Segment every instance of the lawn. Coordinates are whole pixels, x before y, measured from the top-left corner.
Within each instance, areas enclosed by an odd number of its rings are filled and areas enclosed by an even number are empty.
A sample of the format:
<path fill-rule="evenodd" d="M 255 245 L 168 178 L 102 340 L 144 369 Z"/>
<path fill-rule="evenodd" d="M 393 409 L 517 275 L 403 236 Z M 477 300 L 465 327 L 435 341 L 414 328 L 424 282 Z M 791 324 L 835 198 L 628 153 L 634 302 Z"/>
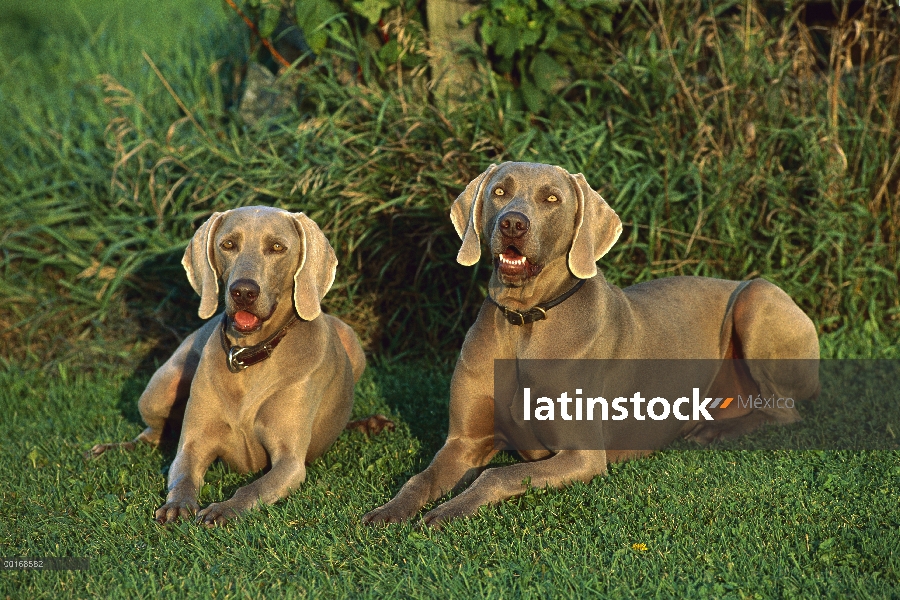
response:
<path fill-rule="evenodd" d="M 833 426 L 877 433 L 877 450 L 753 450 L 782 435 L 772 430 L 708 451 L 683 442 L 648 458 L 611 467 L 609 476 L 560 490 L 535 490 L 435 531 L 410 524 L 371 528 L 358 521 L 428 463 L 446 434 L 449 377 L 459 344 L 485 294 L 487 265 L 468 270 L 454 263 L 458 243 L 446 216 L 450 200 L 491 162 L 514 159 L 551 162 L 584 174 L 626 221 L 621 241 L 599 265 L 618 286 L 681 273 L 736 278 L 765 277 L 783 287 L 817 323 L 825 358 L 896 359 L 900 353 L 897 217 L 900 212 L 900 72 L 896 68 L 900 11 L 861 16 L 861 35 L 829 46 L 829 33 L 747 3 L 669 5 L 634 3 L 618 16 L 596 80 L 574 82 L 542 115 L 531 115 L 491 78 L 454 108 L 420 95 L 421 82 L 359 53 L 360 79 L 351 85 L 338 84 L 339 67 L 306 68 L 299 107 L 259 127 L 243 126 L 235 111 L 248 47 L 242 26 L 216 3 L 120 0 L 19 3 L 0 1 L 0 363 L 0 557 L 89 557 L 88 571 L 2 571 L 0 597 L 286 596 L 537 597 L 597 595 L 619 597 L 897 597 L 900 593 L 900 457 L 896 409 Z M 347 432 L 309 470 L 306 485 L 287 499 L 219 529 L 188 523 L 160 528 L 151 517 L 164 500 L 166 471 L 173 455 L 143 447 L 85 462 L 81 454 L 97 442 L 130 439 L 142 429 L 135 402 L 154 369 L 197 323 L 195 298 L 179 264 L 186 240 L 211 210 L 263 203 L 307 212 L 324 228 L 341 261 L 337 282 L 324 304 L 360 332 L 371 362 L 356 390 L 355 416 L 384 411 L 399 428 L 371 438 Z M 207 474 L 201 502 L 221 500 L 250 479 L 217 464 Z M 336 65 L 351 53 L 337 41 Z M 871 60 L 858 60 L 863 39 Z M 811 423 L 822 416 L 801 407 Z"/>
<path fill-rule="evenodd" d="M 408 477 L 428 463 L 445 429 L 448 374 L 422 366 L 383 366 L 369 370 L 357 388 L 356 415 L 380 411 L 399 417 L 400 429 L 369 439 L 358 433 L 345 433 L 326 456 L 312 464 L 304 489 L 227 527 L 210 530 L 188 523 L 160 528 L 151 513 L 163 500 L 167 456 L 143 447 L 134 453 L 112 452 L 86 463 L 80 453 L 99 440 L 128 439 L 142 429 L 133 404 L 147 378 L 111 373 L 42 373 L 9 368 L 0 375 L 0 410 L 5 416 L 0 433 L 3 518 L 0 522 L 4 556 L 89 556 L 90 570 L 72 572 L 3 572 L 0 593 L 13 597 L 107 596 L 140 597 L 171 593 L 193 597 L 283 595 L 289 596 L 532 597 L 596 594 L 632 597 L 889 597 L 897 594 L 898 452 L 696 450 L 686 443 L 643 460 L 611 467 L 610 476 L 560 491 L 535 490 L 435 532 L 409 524 L 374 529 L 359 524 L 360 515 L 389 498 Z M 226 497 L 248 480 L 217 463 L 207 475 L 201 498 L 206 503 Z"/>

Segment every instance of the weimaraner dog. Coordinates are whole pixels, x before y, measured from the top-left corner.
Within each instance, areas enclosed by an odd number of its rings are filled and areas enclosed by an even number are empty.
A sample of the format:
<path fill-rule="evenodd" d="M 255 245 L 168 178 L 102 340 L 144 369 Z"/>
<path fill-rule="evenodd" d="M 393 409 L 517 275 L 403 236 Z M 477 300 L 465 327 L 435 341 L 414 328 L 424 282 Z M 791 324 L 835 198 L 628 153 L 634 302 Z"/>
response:
<path fill-rule="evenodd" d="M 225 312 L 185 338 L 172 357 L 155 372 L 139 401 L 140 414 L 148 426 L 132 443 L 96 445 L 89 453 L 95 456 L 114 446 L 133 448 L 136 441 L 158 445 L 167 433 L 180 433 L 176 457 L 169 470 L 167 502 L 154 513 L 160 524 L 195 515 L 205 525 L 221 524 L 261 503 L 274 503 L 296 489 L 306 480 L 306 464 L 323 454 L 346 426 L 352 409 L 354 385 L 365 369 L 365 355 L 353 330 L 339 319 L 321 312 L 320 302 L 334 281 L 337 262 L 336 255 L 318 226 L 305 215 L 257 205 L 213 214 L 195 233 L 181 260 L 193 289 L 201 296 L 199 316 L 207 320 L 217 312 L 220 279 L 225 285 Z M 270 467 L 265 474 L 237 491 L 231 499 L 199 509 L 198 496 L 207 467 L 218 457 L 242 474 Z M 374 429 L 392 425 L 378 416 L 372 424 Z"/>
<path fill-rule="evenodd" d="M 367 524 L 408 520 L 428 503 L 471 482 L 466 490 L 424 515 L 424 523 L 436 526 L 451 518 L 474 514 L 479 508 L 525 492 L 528 485 L 560 487 L 607 473 L 607 463 L 645 454 L 651 451 L 574 450 L 516 449 L 525 462 L 483 470 L 496 453 L 494 434 L 494 359 L 630 359 L 819 358 L 816 327 L 783 290 L 762 279 L 740 282 L 698 277 L 670 277 L 620 289 L 608 283 L 595 265 L 617 240 L 623 228 L 619 217 L 580 174 L 573 175 L 558 166 L 524 163 L 493 165 L 469 184 L 452 205 L 450 218 L 463 243 L 456 260 L 467 267 L 479 261 L 483 239 L 494 261 L 488 296 L 466 337 L 451 381 L 449 432 L 445 443 L 425 470 L 409 480 L 392 500 L 362 517 Z M 683 435 L 704 441 L 746 432 L 765 422 L 788 423 L 800 419 L 794 408 L 751 408 L 732 403 L 723 414 L 733 418 L 699 427 L 696 421 L 667 420 L 665 444 Z M 774 389 L 762 376 L 755 381 L 758 392 L 784 394 L 800 399 L 818 394 L 817 374 L 791 389 Z"/>

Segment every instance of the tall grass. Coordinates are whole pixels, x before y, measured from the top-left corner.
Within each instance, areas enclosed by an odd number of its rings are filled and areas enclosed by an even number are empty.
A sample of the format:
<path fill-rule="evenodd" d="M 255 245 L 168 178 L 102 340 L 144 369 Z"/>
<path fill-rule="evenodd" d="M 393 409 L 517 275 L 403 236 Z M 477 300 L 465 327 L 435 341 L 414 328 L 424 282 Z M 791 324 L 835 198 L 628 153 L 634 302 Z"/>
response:
<path fill-rule="evenodd" d="M 179 65 L 180 83 L 194 82 L 198 96 L 189 98 L 194 104 L 212 101 L 221 88 L 210 76 L 210 66 L 224 54 L 240 52 L 238 31 L 223 29 L 223 13 L 210 12 L 203 0 L 153 7 L 116 0 L 64 3 L 51 9 L 42 4 L 24 5 L 3 0 L 0 4 L 3 37 L 0 41 L 0 174 L 2 276 L 0 280 L 0 335 L 5 347 L 4 357 L 28 355 L 42 362 L 68 358 L 89 364 L 94 356 L 129 354 L 139 325 L 126 317 L 122 285 L 123 277 L 149 258 L 139 250 L 158 247 L 153 228 L 129 211 L 119 211 L 110 186 L 116 155 L 109 139 L 116 133 L 113 116 L 104 101 L 103 74 L 113 72 L 144 100 L 149 127 L 165 127 L 179 116 L 177 107 L 158 95 L 159 81 L 141 57 L 142 49 L 166 64 Z M 215 32 L 202 31 L 203 22 L 215 25 Z"/>
<path fill-rule="evenodd" d="M 232 71 L 242 60 L 232 34 L 193 37 L 161 59 L 137 54 L 57 95 L 58 106 L 39 108 L 17 96 L 2 102 L 3 132 L 15 141 L 0 151 L 3 244 L 0 322 L 7 345 L 64 358 L 72 346 L 62 341 L 108 335 L 130 340 L 166 340 L 195 325 L 195 301 L 177 262 L 193 227 L 212 211 L 258 203 L 305 211 L 325 229 L 341 260 L 337 282 L 325 305 L 355 325 L 370 348 L 395 355 L 413 352 L 444 358 L 456 350 L 483 299 L 488 266 L 465 270 L 454 262 L 458 242 L 447 218 L 449 203 L 491 161 L 526 160 L 552 163 L 583 174 L 624 219 L 625 234 L 600 265 L 609 279 L 620 285 L 681 273 L 733 278 L 765 277 L 784 287 L 829 337 L 828 355 L 887 355 L 898 335 L 897 222 L 900 206 L 900 68 L 900 11 L 872 2 L 852 16 L 845 5 L 834 29 L 811 28 L 803 20 L 803 4 L 776 12 L 753 1 L 715 4 L 630 2 L 609 39 L 596 39 L 594 76 L 569 83 L 543 115 L 527 114 L 482 63 L 468 99 L 450 106 L 430 96 L 426 70 L 400 71 L 346 41 L 301 75 L 301 101 L 296 110 L 259 128 L 245 129 L 234 117 Z M 66 48 L 73 71 L 95 73 L 99 49 L 86 46 L 79 55 Z M 359 78 L 346 82 L 349 63 L 359 64 Z M 9 95 L 13 80 L 5 73 L 0 94 Z M 407 52 L 424 52 L 409 41 Z"/>

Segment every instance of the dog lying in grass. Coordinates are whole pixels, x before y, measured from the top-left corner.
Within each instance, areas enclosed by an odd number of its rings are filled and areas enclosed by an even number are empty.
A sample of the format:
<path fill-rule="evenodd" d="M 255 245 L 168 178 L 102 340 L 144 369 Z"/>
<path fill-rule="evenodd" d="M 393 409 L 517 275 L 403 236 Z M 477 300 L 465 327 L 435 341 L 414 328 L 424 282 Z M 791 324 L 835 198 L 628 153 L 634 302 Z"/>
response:
<path fill-rule="evenodd" d="M 132 443 L 96 445 L 89 454 L 96 456 L 114 446 L 133 448 L 137 441 L 158 445 L 167 433 L 179 434 L 176 458 L 169 469 L 167 501 L 154 514 L 160 524 L 194 516 L 205 525 L 221 524 L 261 503 L 272 504 L 301 486 L 306 476 L 306 464 L 325 453 L 345 427 L 376 432 L 394 424 L 379 415 L 347 425 L 353 402 L 354 385 L 365 369 L 365 357 L 355 332 L 341 320 L 321 312 L 320 302 L 333 283 L 337 264 L 335 253 L 317 225 L 305 215 L 267 207 L 247 207 L 214 214 L 194 234 L 182 261 L 190 283 L 201 297 L 199 315 L 208 320 L 218 309 L 219 280 L 224 284 L 225 311 L 186 338 L 168 361 L 157 370 L 139 400 L 139 409 L 147 427 Z M 217 457 L 242 474 L 268 468 L 267 473 L 236 491 L 233 497 L 200 510 L 198 496 L 206 470 Z"/>
<path fill-rule="evenodd" d="M 762 279 L 744 282 L 698 277 L 671 277 L 620 289 L 607 283 L 595 264 L 616 242 L 623 228 L 619 217 L 579 174 L 573 175 L 558 166 L 524 163 L 505 163 L 491 167 L 470 183 L 451 206 L 451 220 L 462 242 L 457 261 L 472 266 L 480 259 L 482 240 L 489 249 L 494 264 L 488 296 L 466 337 L 451 381 L 449 430 L 446 442 L 423 472 L 410 479 L 392 500 L 362 517 L 367 524 L 406 521 L 428 503 L 471 482 L 466 490 L 427 513 L 423 522 L 432 525 L 476 512 L 478 508 L 523 493 L 528 487 L 560 486 L 606 474 L 608 463 L 645 454 L 683 435 L 704 442 L 745 433 L 764 423 L 790 423 L 800 419 L 795 407 L 751 408 L 732 403 L 708 423 L 670 419 L 652 424 L 657 427 L 656 446 L 640 450 L 515 448 L 525 462 L 482 471 L 496 453 L 494 359 L 720 359 L 817 359 L 820 353 L 815 325 L 781 289 Z M 817 369 L 796 376 L 778 380 L 763 372 L 744 374 L 754 393 L 804 399 L 818 393 Z M 603 422 L 605 438 L 615 439 L 622 422 Z M 705 385 L 716 383 L 716 373 Z"/>

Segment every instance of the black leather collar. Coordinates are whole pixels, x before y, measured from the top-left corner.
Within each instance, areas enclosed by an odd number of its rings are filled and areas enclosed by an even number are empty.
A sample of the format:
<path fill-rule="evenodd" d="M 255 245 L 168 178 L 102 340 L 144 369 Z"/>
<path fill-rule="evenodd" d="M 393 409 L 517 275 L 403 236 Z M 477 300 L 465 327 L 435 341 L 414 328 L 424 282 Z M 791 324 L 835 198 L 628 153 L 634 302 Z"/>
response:
<path fill-rule="evenodd" d="M 226 363 L 231 373 L 237 373 L 270 357 L 276 347 L 285 336 L 290 328 L 299 320 L 297 316 L 293 316 L 285 325 L 274 334 L 259 344 L 250 347 L 232 346 L 227 337 L 226 332 L 228 321 L 228 315 L 224 313 L 220 330 L 222 346 L 226 354 Z"/>
<path fill-rule="evenodd" d="M 583 279 L 577 282 L 572 288 L 560 296 L 548 302 L 541 303 L 526 311 L 519 311 L 502 306 L 498 303 L 488 294 L 488 299 L 500 309 L 509 323 L 516 326 L 522 326 L 529 323 L 546 319 L 546 311 L 560 304 L 570 297 L 582 287 L 587 280 Z"/>

